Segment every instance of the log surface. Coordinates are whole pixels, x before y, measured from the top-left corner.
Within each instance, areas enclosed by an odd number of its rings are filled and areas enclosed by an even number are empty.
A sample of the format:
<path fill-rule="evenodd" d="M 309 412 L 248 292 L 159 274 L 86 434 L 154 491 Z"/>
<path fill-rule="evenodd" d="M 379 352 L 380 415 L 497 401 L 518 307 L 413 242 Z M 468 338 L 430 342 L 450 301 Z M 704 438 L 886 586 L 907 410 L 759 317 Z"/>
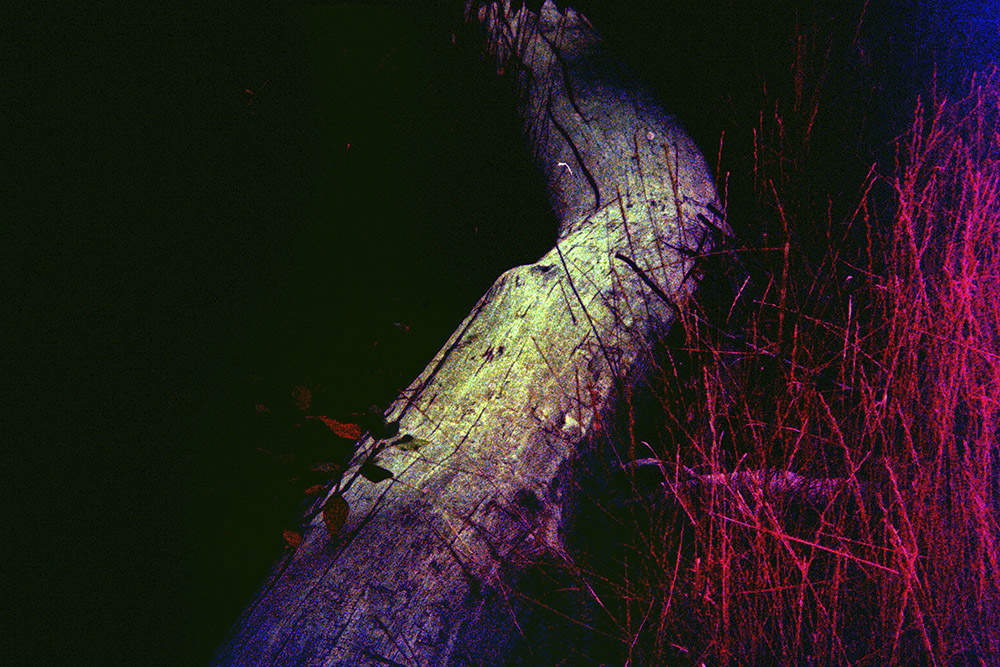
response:
<path fill-rule="evenodd" d="M 312 519 L 297 550 L 279 563 L 214 657 L 218 665 L 414 665 L 429 666 L 541 664 L 564 649 L 556 637 L 548 655 L 525 646 L 521 621 L 530 613 L 515 591 L 518 569 L 536 560 L 569 558 L 563 526 L 584 444 L 623 378 L 634 372 L 654 332 L 669 324 L 694 288 L 694 255 L 710 249 L 716 234 L 725 231 L 713 178 L 700 152 L 680 126 L 602 48 L 598 32 L 575 10 L 560 11 L 548 0 L 537 14 L 525 8 L 513 13 L 507 3 L 466 10 L 479 24 L 500 71 L 517 78 L 526 138 L 559 219 L 558 244 L 532 265 L 513 267 L 500 276 L 426 368 L 388 409 L 386 419 L 400 421 L 400 431 L 430 443 L 412 452 L 390 447 L 378 462 L 395 476 L 378 485 L 359 478 L 346 495 L 352 512 L 338 537 L 331 539 L 320 515 Z"/>

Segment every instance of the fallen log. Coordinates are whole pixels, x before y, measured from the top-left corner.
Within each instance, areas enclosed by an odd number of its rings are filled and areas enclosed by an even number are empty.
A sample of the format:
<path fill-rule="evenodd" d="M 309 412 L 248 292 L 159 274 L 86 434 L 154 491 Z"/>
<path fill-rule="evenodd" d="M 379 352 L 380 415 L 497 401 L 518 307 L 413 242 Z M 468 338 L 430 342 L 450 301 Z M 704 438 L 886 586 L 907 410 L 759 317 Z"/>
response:
<path fill-rule="evenodd" d="M 593 433 L 621 390 L 641 374 L 653 338 L 673 321 L 695 287 L 697 259 L 727 233 L 712 175 L 699 151 L 680 125 L 604 49 L 595 27 L 571 8 L 562 13 L 548 0 L 537 13 L 496 4 L 466 8 L 469 19 L 478 21 L 498 68 L 516 80 L 527 141 L 560 223 L 556 245 L 533 264 L 511 268 L 500 276 L 426 368 L 388 409 L 384 417 L 419 446 L 384 447 L 368 435 L 358 444 L 360 454 L 381 450 L 376 464 L 393 476 L 378 484 L 356 473 L 365 456 L 356 457 L 346 485 L 331 486 L 309 513 L 311 519 L 296 550 L 280 561 L 215 655 L 215 665 L 484 665 L 555 664 L 581 650 L 578 638 L 558 636 L 517 591 L 521 573 L 533 563 L 570 561 L 565 522 L 581 490 L 576 482 L 581 466 L 594 466 Z M 342 497 L 349 512 L 325 521 L 320 505 Z"/>

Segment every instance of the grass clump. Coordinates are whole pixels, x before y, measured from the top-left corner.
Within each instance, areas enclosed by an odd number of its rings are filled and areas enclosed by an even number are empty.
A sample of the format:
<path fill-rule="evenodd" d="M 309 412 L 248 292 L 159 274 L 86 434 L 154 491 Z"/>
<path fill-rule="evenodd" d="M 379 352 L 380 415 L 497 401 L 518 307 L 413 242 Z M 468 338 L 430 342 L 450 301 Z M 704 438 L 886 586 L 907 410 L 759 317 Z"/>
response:
<path fill-rule="evenodd" d="M 656 386 L 658 431 L 644 436 L 631 429 L 617 450 L 631 452 L 631 483 L 642 499 L 616 520 L 633 528 L 618 556 L 616 575 L 582 575 L 620 638 L 624 664 L 717 665 L 901 665 L 980 666 L 1000 664 L 1000 134 L 1000 73 L 994 70 L 972 76 L 963 95 L 951 99 L 933 88 L 917 104 L 908 128 L 894 140 L 888 161 L 873 155 L 854 192 L 824 192 L 810 176 L 825 74 L 797 56 L 787 98 L 774 99 L 753 130 L 753 164 L 741 184 L 761 214 L 741 244 L 715 253 L 721 263 L 704 271 L 732 287 L 727 293 L 709 285 L 664 345 Z"/>

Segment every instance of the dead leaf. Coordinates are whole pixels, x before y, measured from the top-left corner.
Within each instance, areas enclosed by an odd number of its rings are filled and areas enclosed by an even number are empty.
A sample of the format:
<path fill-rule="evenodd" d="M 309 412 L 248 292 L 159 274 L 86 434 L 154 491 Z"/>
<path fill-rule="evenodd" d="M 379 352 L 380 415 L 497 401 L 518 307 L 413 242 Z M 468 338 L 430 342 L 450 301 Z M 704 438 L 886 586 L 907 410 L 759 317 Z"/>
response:
<path fill-rule="evenodd" d="M 392 443 L 392 446 L 396 447 L 405 451 L 416 451 L 425 446 L 432 444 L 430 441 L 423 439 L 414 437 L 410 435 L 406 435 Z"/>
<path fill-rule="evenodd" d="M 394 437 L 398 434 L 400 426 L 398 421 L 386 423 L 377 422 L 373 424 L 369 431 L 373 438 L 377 440 L 382 440 Z"/>
<path fill-rule="evenodd" d="M 393 473 L 390 471 L 372 463 L 367 463 L 362 465 L 359 471 L 362 476 L 372 482 L 377 483 L 393 477 Z"/>
<path fill-rule="evenodd" d="M 308 386 L 302 385 L 296 385 L 292 391 L 292 399 L 297 409 L 304 411 L 308 410 L 312 402 L 312 397 L 311 390 Z"/>
<path fill-rule="evenodd" d="M 331 496 L 325 503 L 323 507 L 323 515 L 326 526 L 331 538 L 333 538 L 337 536 L 348 518 L 349 512 L 349 505 L 342 495 L 338 493 Z"/>
<path fill-rule="evenodd" d="M 293 549 L 297 549 L 301 542 L 302 538 L 299 532 L 292 530 L 285 530 L 283 533 L 283 537 L 287 545 Z"/>
<path fill-rule="evenodd" d="M 352 441 L 360 439 L 362 433 L 361 428 L 358 424 L 348 423 L 343 423 L 325 416 L 308 417 L 321 420 L 337 436 Z"/>

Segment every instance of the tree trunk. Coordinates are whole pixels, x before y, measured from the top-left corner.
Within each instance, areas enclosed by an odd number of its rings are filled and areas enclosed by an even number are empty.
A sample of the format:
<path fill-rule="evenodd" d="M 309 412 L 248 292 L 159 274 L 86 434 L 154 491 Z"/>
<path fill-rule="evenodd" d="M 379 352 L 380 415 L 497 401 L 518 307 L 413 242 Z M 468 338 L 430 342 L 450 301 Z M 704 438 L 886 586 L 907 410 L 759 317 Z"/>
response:
<path fill-rule="evenodd" d="M 694 288 L 694 256 L 709 249 L 724 228 L 712 174 L 690 138 L 601 47 L 599 35 L 585 18 L 569 8 L 563 14 L 548 0 L 537 14 L 494 4 L 468 13 L 481 24 L 499 70 L 517 78 L 526 136 L 559 220 L 558 244 L 534 264 L 512 268 L 499 277 L 419 377 L 387 411 L 386 418 L 424 444 L 417 449 L 387 448 L 377 463 L 394 477 L 377 485 L 359 477 L 346 494 L 351 513 L 337 536 L 331 537 L 320 515 L 313 517 L 297 549 L 279 563 L 215 656 L 217 665 L 419 665 L 423 666 L 555 664 L 580 648 L 576 638 L 561 637 L 517 589 L 527 569 L 538 563 L 570 561 L 565 524 L 579 494 L 579 471 L 597 456 L 593 435 L 613 404 L 616 391 L 636 375 L 655 332 L 669 324 Z M 359 452 L 374 444 L 367 435 Z"/>

